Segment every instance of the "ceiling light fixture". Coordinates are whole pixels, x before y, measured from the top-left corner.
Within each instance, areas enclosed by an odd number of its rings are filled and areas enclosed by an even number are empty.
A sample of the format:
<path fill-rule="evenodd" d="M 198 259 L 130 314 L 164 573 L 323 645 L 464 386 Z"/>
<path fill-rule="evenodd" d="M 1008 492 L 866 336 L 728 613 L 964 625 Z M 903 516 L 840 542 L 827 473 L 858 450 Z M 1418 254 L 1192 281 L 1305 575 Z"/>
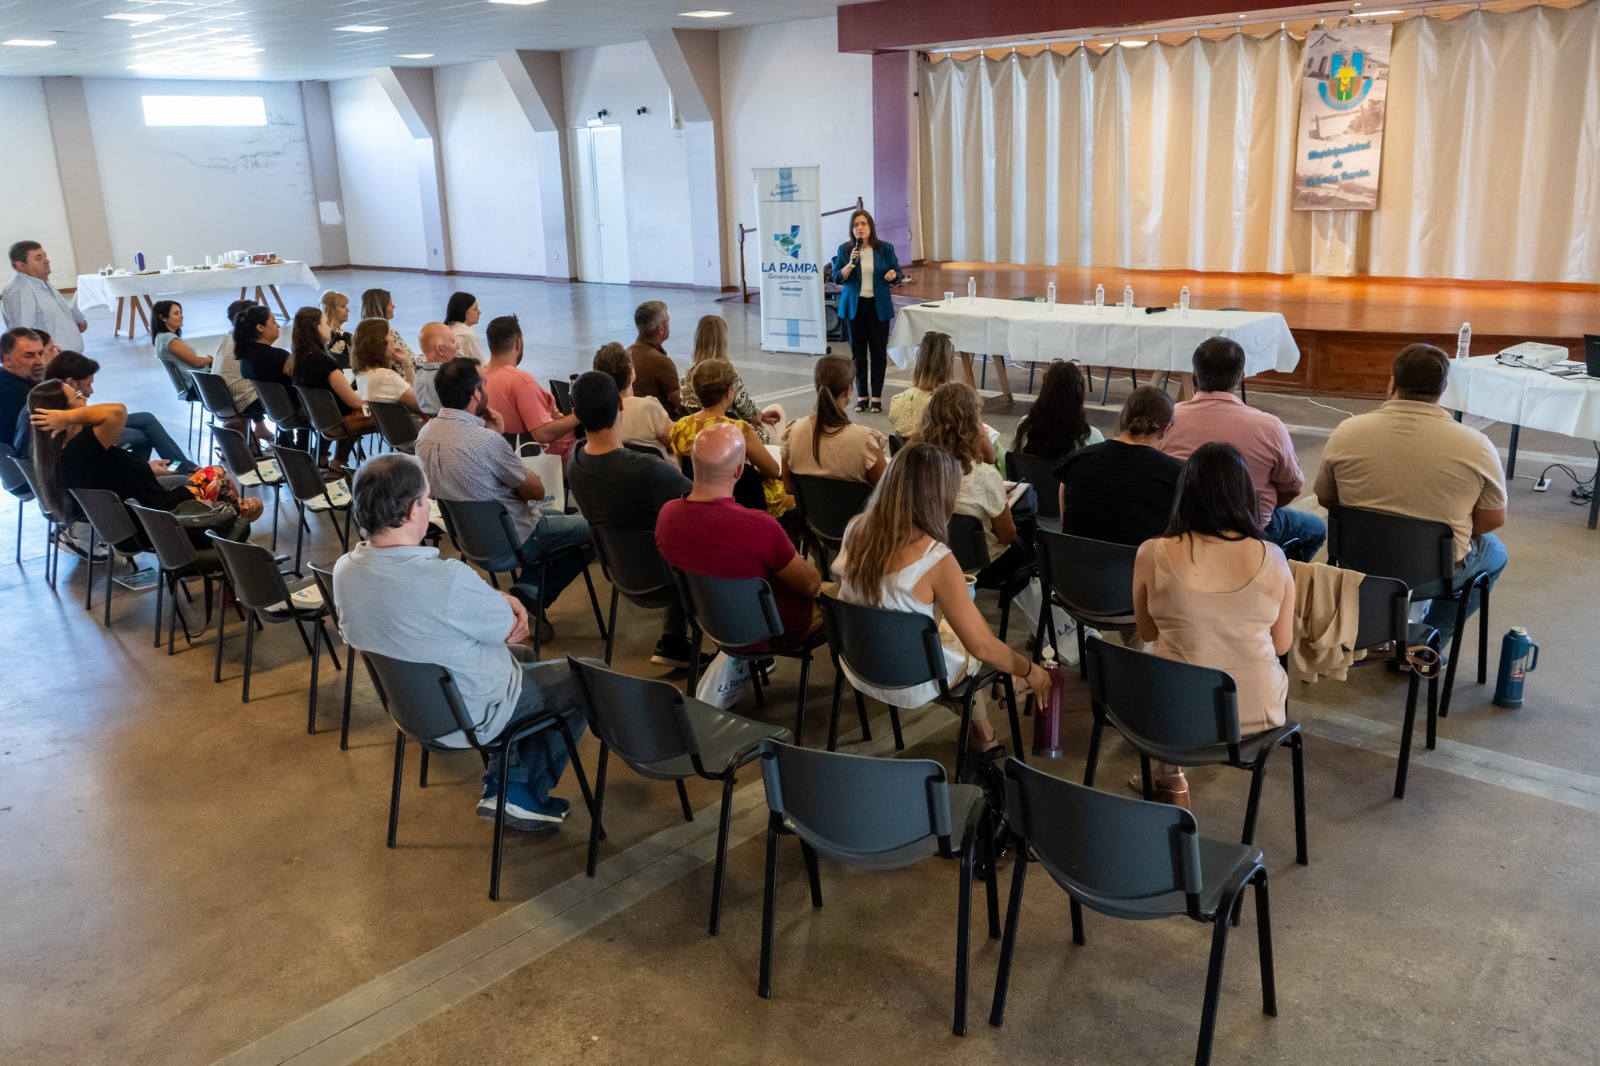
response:
<path fill-rule="evenodd" d="M 1118 40 L 1118 46 L 1129 48 L 1135 48 L 1144 47 L 1152 42 L 1144 40 L 1130 40 Z"/>
<path fill-rule="evenodd" d="M 545 2 L 545 0 L 487 0 L 491 3 L 502 4 L 512 6 L 528 6 L 539 3 Z"/>
<path fill-rule="evenodd" d="M 145 24 L 163 20 L 168 16 L 164 14 L 152 13 L 131 13 L 115 13 L 104 16 L 103 18 L 135 24 Z"/>
<path fill-rule="evenodd" d="M 679 13 L 679 17 L 684 17 L 708 19 L 730 16 L 733 13 L 729 11 L 702 9 L 698 10 L 688 11 Z"/>
<path fill-rule="evenodd" d="M 362 33 L 375 33 L 384 32 L 388 30 L 387 26 L 363 25 L 347 25 L 334 28 L 339 32 Z"/>
<path fill-rule="evenodd" d="M 1395 16 L 1405 15 L 1406 11 L 1398 10 L 1389 10 L 1370 12 L 1366 13 L 1368 17 Z"/>
<path fill-rule="evenodd" d="M 434 57 L 434 53 L 410 53 L 408 54 L 397 54 L 395 58 L 415 60 L 420 60 Z"/>
<path fill-rule="evenodd" d="M 32 39 L 18 38 L 4 41 L 0 43 L 6 46 L 19 47 L 46 47 L 53 46 L 57 43 L 55 40 L 41 39 Z"/>

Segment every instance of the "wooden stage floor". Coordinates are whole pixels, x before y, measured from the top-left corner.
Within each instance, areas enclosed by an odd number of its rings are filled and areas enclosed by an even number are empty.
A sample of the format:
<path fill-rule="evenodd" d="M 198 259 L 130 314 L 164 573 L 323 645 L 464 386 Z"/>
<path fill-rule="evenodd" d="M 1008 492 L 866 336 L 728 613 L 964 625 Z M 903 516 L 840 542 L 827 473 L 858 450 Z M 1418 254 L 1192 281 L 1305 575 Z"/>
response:
<path fill-rule="evenodd" d="M 1181 287 L 1189 286 L 1193 307 L 1240 307 L 1283 314 L 1301 350 L 1301 364 L 1292 374 L 1267 373 L 1251 379 L 1252 385 L 1336 394 L 1382 396 L 1393 356 L 1404 344 L 1421 341 L 1437 344 L 1453 354 L 1458 330 L 1463 321 L 1472 323 L 1474 352 L 1481 354 L 1529 340 L 1564 345 L 1582 359 L 1584 333 L 1600 333 L 1600 286 L 1431 279 L 1211 273 L 928 261 L 909 268 L 910 279 L 896 295 L 938 300 L 946 290 L 964 294 L 968 277 L 976 277 L 979 295 L 1006 298 L 1044 294 L 1047 283 L 1055 281 L 1060 302 L 1091 300 L 1095 284 L 1105 285 L 1108 302 L 1119 300 L 1125 284 L 1133 286 L 1136 302 L 1176 304 Z"/>

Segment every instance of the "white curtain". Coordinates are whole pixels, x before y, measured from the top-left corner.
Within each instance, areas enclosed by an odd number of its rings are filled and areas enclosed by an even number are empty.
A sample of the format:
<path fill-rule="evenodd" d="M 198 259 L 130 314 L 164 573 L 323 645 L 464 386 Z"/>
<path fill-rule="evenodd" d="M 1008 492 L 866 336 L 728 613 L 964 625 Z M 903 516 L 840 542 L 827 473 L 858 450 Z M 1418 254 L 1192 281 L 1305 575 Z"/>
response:
<path fill-rule="evenodd" d="M 1247 272 L 1314 272 L 1600 283 L 1600 3 L 1569 9 L 1531 8 L 1508 15 L 1476 13 L 1449 21 L 1416 17 L 1395 26 L 1379 206 L 1376 212 L 1293 212 L 1290 207 L 1302 43 L 1284 34 L 1128 49 L 923 63 L 918 75 L 922 111 L 920 183 L 923 253 L 933 259 Z"/>

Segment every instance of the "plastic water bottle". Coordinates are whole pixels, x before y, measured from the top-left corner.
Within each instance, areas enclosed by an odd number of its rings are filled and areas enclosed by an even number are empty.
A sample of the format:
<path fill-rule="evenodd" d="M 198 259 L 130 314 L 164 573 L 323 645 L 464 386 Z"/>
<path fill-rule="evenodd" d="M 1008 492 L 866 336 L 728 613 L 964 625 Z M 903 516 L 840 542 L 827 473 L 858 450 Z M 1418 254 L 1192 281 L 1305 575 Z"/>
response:
<path fill-rule="evenodd" d="M 970 304 L 975 302 L 977 291 L 977 285 L 975 277 L 969 276 L 967 288 L 968 299 Z"/>
<path fill-rule="evenodd" d="M 1456 357 L 1456 361 L 1464 361 L 1468 359 L 1471 339 L 1471 330 L 1470 323 L 1464 322 L 1459 331 Z"/>
<path fill-rule="evenodd" d="M 1125 287 L 1123 295 L 1124 316 L 1132 316 L 1134 307 L 1134 295 L 1131 285 Z"/>
<path fill-rule="evenodd" d="M 145 257 L 143 251 L 136 251 L 134 259 L 136 271 L 141 272 L 145 271 Z"/>
<path fill-rule="evenodd" d="M 1180 317 L 1187 318 L 1190 307 L 1190 292 L 1187 286 L 1183 286 L 1180 292 L 1179 305 Z"/>
<path fill-rule="evenodd" d="M 1046 300 L 1049 310 L 1052 311 L 1056 302 L 1056 287 L 1053 281 L 1047 284 Z"/>
<path fill-rule="evenodd" d="M 1062 738 L 1062 707 L 1064 692 L 1062 674 L 1057 665 L 1055 651 L 1049 644 L 1045 644 L 1041 654 L 1042 665 L 1049 679 L 1048 693 L 1044 700 L 1036 703 L 1033 714 L 1034 730 L 1031 752 L 1036 758 L 1060 758 L 1064 753 Z"/>
<path fill-rule="evenodd" d="M 1507 708 L 1520 708 L 1523 701 L 1523 688 L 1526 674 L 1536 669 L 1540 647 L 1531 641 L 1524 627 L 1514 627 L 1503 637 L 1496 687 L 1493 699 L 1494 705 Z"/>
<path fill-rule="evenodd" d="M 1095 291 L 1094 307 L 1097 315 L 1102 314 L 1105 301 L 1105 291 L 1103 285 L 1097 285 Z"/>

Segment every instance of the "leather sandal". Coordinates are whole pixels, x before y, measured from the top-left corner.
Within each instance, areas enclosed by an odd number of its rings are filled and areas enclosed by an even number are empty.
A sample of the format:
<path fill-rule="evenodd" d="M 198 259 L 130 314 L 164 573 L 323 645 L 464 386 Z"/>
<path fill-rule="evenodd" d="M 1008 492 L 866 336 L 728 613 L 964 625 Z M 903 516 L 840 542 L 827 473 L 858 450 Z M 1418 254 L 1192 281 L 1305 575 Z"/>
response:
<path fill-rule="evenodd" d="M 1152 782 L 1151 801 L 1165 803 L 1181 807 L 1187 810 L 1191 808 L 1189 787 L 1186 777 L 1180 774 L 1167 777 L 1155 777 Z M 1142 797 L 1144 793 L 1142 774 L 1136 773 L 1129 778 L 1127 785 Z M 1163 780 L 1170 781 L 1175 777 L 1183 780 L 1182 788 L 1178 788 L 1162 784 Z"/>

